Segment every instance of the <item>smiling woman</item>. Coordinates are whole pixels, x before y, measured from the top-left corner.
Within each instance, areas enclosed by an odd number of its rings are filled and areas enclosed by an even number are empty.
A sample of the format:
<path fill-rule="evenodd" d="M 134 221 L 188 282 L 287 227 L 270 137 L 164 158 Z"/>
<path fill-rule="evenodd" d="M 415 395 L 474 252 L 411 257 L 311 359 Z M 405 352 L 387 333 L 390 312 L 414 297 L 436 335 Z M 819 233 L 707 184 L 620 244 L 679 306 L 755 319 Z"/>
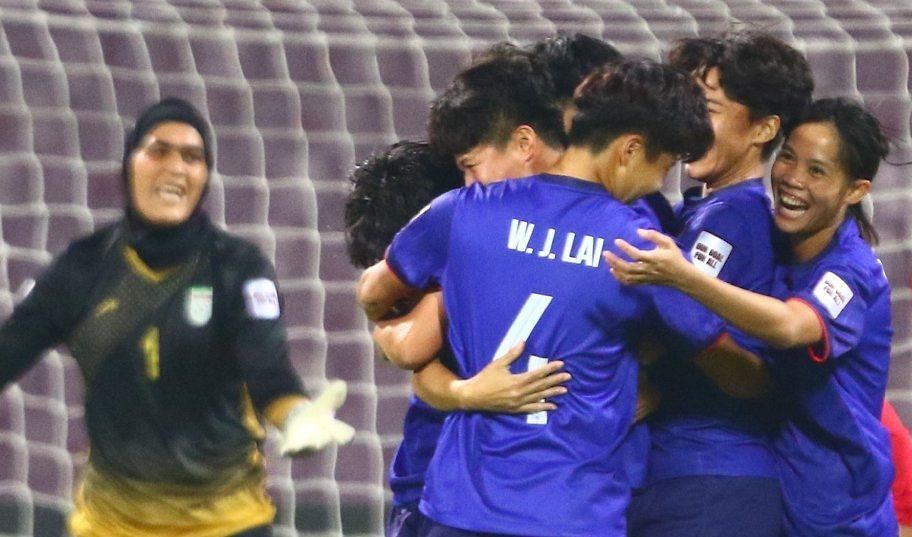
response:
<path fill-rule="evenodd" d="M 177 122 L 166 122 L 156 126 L 144 137 L 139 148 L 133 152 L 130 170 L 130 190 L 131 202 L 141 216 L 150 223 L 162 226 L 177 225 L 187 220 L 197 207 L 207 184 L 208 168 L 201 134 L 189 124 Z"/>
<path fill-rule="evenodd" d="M 890 496 L 893 474 L 888 437 L 880 423 L 889 363 L 891 338 L 890 289 L 879 261 L 861 235 L 872 237 L 873 231 L 858 206 L 889 147 L 876 119 L 858 105 L 843 99 L 826 99 L 813 103 L 790 132 L 772 168 L 772 182 L 776 204 L 775 221 L 791 246 L 789 254 L 777 264 L 771 298 L 714 279 L 686 261 L 672 240 L 655 232 L 640 232 L 659 246 L 651 251 L 639 250 L 622 241 L 617 245 L 633 259 L 632 263 L 606 253 L 613 274 L 623 283 L 668 285 L 686 292 L 742 330 L 769 344 L 767 363 L 781 386 L 787 418 L 774 440 L 786 511 L 784 535 L 850 535 L 872 537 L 897 534 L 897 523 Z"/>
<path fill-rule="evenodd" d="M 85 418 L 92 447 L 69 525 L 73 536 L 156 537 L 191 534 L 201 537 L 268 536 L 275 509 L 265 492 L 261 417 L 282 430 L 282 454 L 307 453 L 333 442 L 347 442 L 354 429 L 334 419 L 334 411 L 345 399 L 345 383 L 333 381 L 320 397 L 310 402 L 289 360 L 274 269 L 256 247 L 213 226 L 202 207 L 213 162 L 208 124 L 188 102 L 168 98 L 143 111 L 126 141 L 122 175 L 127 201 L 124 220 L 73 243 L 51 266 L 0 330 L 0 388 L 16 378 L 40 358 L 45 350 L 65 342 L 80 368 L 86 383 Z"/>

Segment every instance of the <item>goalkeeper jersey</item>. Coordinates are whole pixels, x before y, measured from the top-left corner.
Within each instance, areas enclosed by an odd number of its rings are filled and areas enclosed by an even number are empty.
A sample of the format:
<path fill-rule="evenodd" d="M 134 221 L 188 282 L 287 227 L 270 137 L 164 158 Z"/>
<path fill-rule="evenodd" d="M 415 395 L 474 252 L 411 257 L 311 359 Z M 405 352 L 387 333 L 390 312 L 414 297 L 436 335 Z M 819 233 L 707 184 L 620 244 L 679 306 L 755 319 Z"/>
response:
<path fill-rule="evenodd" d="M 115 224 L 71 245 L 39 279 L 34 289 L 0 329 L 0 383 L 7 384 L 38 359 L 47 348 L 65 342 L 82 371 L 86 386 L 85 407 L 90 444 L 89 471 L 74 517 L 75 535 L 177 535 L 187 525 L 221 536 L 271 520 L 274 511 L 264 494 L 247 494 L 243 508 L 229 500 L 233 513 L 247 513 L 241 519 L 217 513 L 216 505 L 242 491 L 263 488 L 264 472 L 258 444 L 264 434 L 254 413 L 281 395 L 303 394 L 302 386 L 289 361 L 273 269 L 254 246 L 207 225 L 211 240 L 179 266 L 153 272 L 125 242 L 121 227 Z M 108 503 L 120 500 L 121 508 L 99 508 L 95 501 Z"/>
<path fill-rule="evenodd" d="M 568 394 L 557 399 L 558 410 L 529 416 L 455 412 L 447 419 L 427 475 L 421 511 L 442 524 L 473 531 L 520 535 L 625 535 L 624 513 L 629 499 L 629 478 L 624 471 L 636 398 L 637 366 L 627 335 L 659 303 L 676 315 L 665 318 L 697 347 L 706 346 L 722 333 L 722 323 L 682 294 L 660 287 L 622 287 L 608 272 L 600 254 L 619 237 L 645 248 L 635 229 L 648 225 L 630 208 L 612 197 L 601 185 L 565 176 L 540 175 L 483 186 L 478 184 L 440 196 L 396 236 L 387 255 L 389 266 L 407 285 L 422 288 L 439 281 L 449 322 L 448 335 L 462 377 L 471 377 L 520 339 L 527 341 L 524 355 L 512 365 L 514 373 L 536 367 L 549 360 L 561 359 L 572 376 Z"/>

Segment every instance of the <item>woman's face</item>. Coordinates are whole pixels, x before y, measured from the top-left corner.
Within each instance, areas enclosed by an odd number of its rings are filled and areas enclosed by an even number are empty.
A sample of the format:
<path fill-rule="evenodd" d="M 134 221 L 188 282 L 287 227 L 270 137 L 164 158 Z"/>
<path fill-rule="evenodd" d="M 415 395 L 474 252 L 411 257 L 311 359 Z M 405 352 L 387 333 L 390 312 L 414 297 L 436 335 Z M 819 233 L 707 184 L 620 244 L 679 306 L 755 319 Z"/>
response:
<path fill-rule="evenodd" d="M 198 204 L 205 188 L 208 172 L 202 138 L 198 131 L 189 124 L 177 122 L 164 122 L 154 127 L 142 140 L 131 156 L 129 180 L 133 207 L 148 222 L 157 226 L 176 226 L 187 220 Z"/>
<path fill-rule="evenodd" d="M 707 101 L 707 109 L 715 137 L 712 145 L 705 155 L 698 160 L 685 165 L 686 174 L 693 179 L 711 186 L 721 187 L 745 178 L 744 173 L 750 173 L 760 156 L 759 151 L 753 151 L 757 125 L 750 117 L 750 110 L 744 105 L 729 98 L 721 86 L 719 69 L 715 67 L 708 70 L 705 77 L 697 77 L 696 81 L 703 91 Z"/>
<path fill-rule="evenodd" d="M 830 123 L 814 122 L 800 125 L 788 137 L 772 166 L 771 177 L 775 206 L 775 222 L 781 230 L 799 240 L 818 237 L 827 242 L 843 220 L 847 206 L 859 201 L 870 185 L 869 181 L 848 178 L 839 159 L 841 141 L 837 129 Z"/>

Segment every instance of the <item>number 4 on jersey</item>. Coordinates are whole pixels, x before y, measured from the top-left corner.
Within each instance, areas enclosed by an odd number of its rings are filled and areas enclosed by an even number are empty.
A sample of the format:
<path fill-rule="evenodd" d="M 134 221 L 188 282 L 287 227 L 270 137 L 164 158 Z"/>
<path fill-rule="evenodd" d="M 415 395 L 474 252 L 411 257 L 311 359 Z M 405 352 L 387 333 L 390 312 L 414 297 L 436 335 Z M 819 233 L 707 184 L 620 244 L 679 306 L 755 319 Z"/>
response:
<path fill-rule="evenodd" d="M 520 341 L 526 340 L 540 320 L 553 298 L 553 296 L 531 293 L 517 315 L 495 352 L 492 360 L 503 355 Z M 547 412 L 543 411 L 527 415 L 526 420 L 528 424 L 544 425 L 548 422 Z M 549 359 L 537 356 L 529 356 L 527 371 L 531 371 L 547 364 Z"/>

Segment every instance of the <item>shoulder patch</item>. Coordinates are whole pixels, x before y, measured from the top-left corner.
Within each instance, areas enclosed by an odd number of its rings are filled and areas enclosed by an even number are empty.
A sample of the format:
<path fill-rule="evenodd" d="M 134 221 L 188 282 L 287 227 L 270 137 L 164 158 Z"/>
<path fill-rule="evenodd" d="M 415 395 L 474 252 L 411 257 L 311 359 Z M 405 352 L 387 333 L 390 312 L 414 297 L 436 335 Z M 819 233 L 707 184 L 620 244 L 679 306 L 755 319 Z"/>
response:
<path fill-rule="evenodd" d="M 247 312 L 250 317 L 256 319 L 274 319 L 279 317 L 280 312 L 278 294 L 274 282 L 266 278 L 259 278 L 246 281 L 243 286 L 243 293 Z"/>
<path fill-rule="evenodd" d="M 721 238 L 713 234 L 706 231 L 702 231 L 697 238 L 692 247 L 690 253 L 690 257 L 693 264 L 702 271 L 717 278 L 733 249 L 732 245 Z"/>
<path fill-rule="evenodd" d="M 837 318 L 854 295 L 851 289 L 844 280 L 834 273 L 827 271 L 821 278 L 813 289 L 813 295 L 826 310 L 833 319 Z"/>

